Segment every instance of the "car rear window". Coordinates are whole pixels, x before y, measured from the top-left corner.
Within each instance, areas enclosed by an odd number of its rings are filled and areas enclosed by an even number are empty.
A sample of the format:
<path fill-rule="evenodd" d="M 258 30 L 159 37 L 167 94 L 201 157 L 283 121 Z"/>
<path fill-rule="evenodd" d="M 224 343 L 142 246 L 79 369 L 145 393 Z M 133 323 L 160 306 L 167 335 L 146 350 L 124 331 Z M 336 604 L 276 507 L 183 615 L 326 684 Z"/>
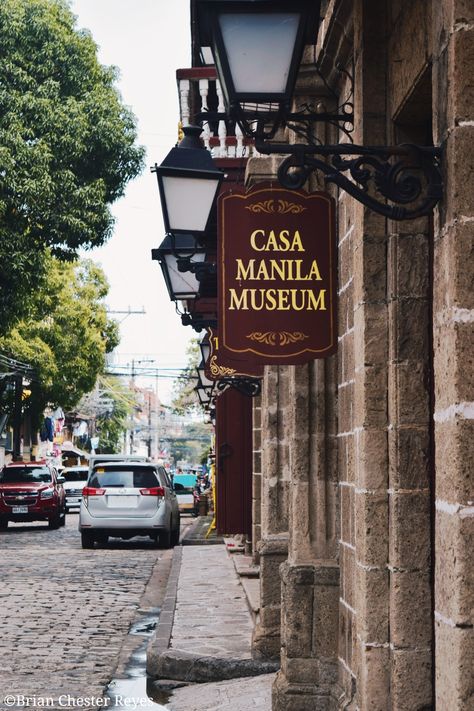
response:
<path fill-rule="evenodd" d="M 11 483 L 42 482 L 51 482 L 52 479 L 50 470 L 46 467 L 42 466 L 34 467 L 26 467 L 16 466 L 14 467 L 5 467 L 0 476 L 0 483 Z"/>
<path fill-rule="evenodd" d="M 87 469 L 83 471 L 81 470 L 77 470 L 63 471 L 61 474 L 65 479 L 66 482 L 87 481 L 88 471 Z"/>
<path fill-rule="evenodd" d="M 107 488 L 111 487 L 124 488 L 149 488 L 158 486 L 159 482 L 155 469 L 151 468 L 137 467 L 129 466 L 109 468 L 103 465 L 98 465 L 94 470 L 89 482 L 89 486 L 95 488 Z"/>
<path fill-rule="evenodd" d="M 193 487 L 186 487 L 179 483 L 174 483 L 174 488 L 176 495 L 192 494 L 193 492 Z"/>

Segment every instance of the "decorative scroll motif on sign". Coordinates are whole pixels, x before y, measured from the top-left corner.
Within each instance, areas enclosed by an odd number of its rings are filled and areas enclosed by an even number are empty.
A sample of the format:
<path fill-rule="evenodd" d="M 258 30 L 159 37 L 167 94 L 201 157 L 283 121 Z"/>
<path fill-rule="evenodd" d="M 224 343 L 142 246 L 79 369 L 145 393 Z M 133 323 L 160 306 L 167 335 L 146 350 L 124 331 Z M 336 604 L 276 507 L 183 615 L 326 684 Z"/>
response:
<path fill-rule="evenodd" d="M 209 361 L 209 369 L 212 376 L 216 378 L 219 377 L 228 376 L 232 375 L 236 373 L 236 369 L 228 367 L 221 366 L 217 364 L 217 356 L 213 355 Z"/>
<path fill-rule="evenodd" d="M 301 205 L 280 199 L 278 200 L 268 200 L 252 204 L 244 207 L 246 209 L 254 213 L 268 213 L 291 214 L 299 214 L 308 208 Z"/>
<path fill-rule="evenodd" d="M 298 331 L 290 333 L 286 331 L 280 332 L 275 332 L 269 331 L 267 332 L 254 332 L 247 335 L 248 339 L 272 346 L 284 346 L 290 343 L 296 343 L 310 337 L 303 333 Z"/>

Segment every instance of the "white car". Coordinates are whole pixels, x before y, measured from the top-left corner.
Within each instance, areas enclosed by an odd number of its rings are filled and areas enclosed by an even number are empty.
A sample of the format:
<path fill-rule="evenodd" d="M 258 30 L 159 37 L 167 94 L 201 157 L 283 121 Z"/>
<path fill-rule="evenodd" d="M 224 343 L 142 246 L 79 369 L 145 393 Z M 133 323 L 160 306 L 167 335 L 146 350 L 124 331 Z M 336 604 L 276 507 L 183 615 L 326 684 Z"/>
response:
<path fill-rule="evenodd" d="M 62 470 L 61 475 L 64 479 L 63 487 L 66 494 L 66 510 L 70 511 L 74 510 L 79 511 L 82 498 L 82 491 L 87 481 L 88 475 L 88 466 L 74 466 L 65 468 Z"/>
<path fill-rule="evenodd" d="M 179 543 L 180 527 L 180 516 L 177 499 L 167 475 L 164 467 L 148 462 L 126 461 L 99 461 L 92 464 L 87 484 L 83 491 L 79 520 L 79 530 L 81 534 L 83 548 L 93 548 L 96 541 L 104 545 L 110 536 L 129 539 L 135 536 L 147 536 L 167 549 Z"/>

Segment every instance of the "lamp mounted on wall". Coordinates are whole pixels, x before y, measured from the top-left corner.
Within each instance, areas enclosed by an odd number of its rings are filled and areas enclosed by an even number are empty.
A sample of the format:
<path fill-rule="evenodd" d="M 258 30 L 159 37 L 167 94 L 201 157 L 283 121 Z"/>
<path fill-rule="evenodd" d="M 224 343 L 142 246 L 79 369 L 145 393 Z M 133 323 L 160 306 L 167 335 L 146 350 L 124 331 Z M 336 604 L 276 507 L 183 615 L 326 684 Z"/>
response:
<path fill-rule="evenodd" d="M 175 301 L 196 299 L 199 295 L 200 283 L 195 273 L 191 270 L 183 270 L 182 263 L 204 264 L 206 250 L 198 245 L 195 237 L 191 234 L 184 234 L 174 235 L 168 234 L 158 248 L 152 249 L 152 259 L 157 260 L 160 264 L 167 289 L 171 300 Z"/>
<path fill-rule="evenodd" d="M 209 152 L 203 145 L 199 137 L 203 129 L 198 126 L 187 126 L 183 128 L 184 137 L 180 143 L 172 149 L 160 165 L 156 165 L 150 170 L 156 174 L 160 193 L 165 231 L 174 235 L 191 233 L 197 237 L 205 236 L 216 197 L 224 175 L 221 171 L 216 168 Z"/>
<path fill-rule="evenodd" d="M 198 36 L 201 47 L 210 47 L 225 98 L 226 114 L 203 112 L 196 117 L 197 122 L 231 119 L 237 121 L 245 135 L 254 138 L 256 150 L 262 154 L 284 154 L 288 156 L 279 167 L 278 179 L 285 188 L 294 189 L 301 188 L 312 173 L 318 172 L 326 183 L 334 184 L 374 211 L 394 220 L 405 220 L 429 214 L 442 196 L 442 180 L 439 168 L 441 148 L 411 145 L 389 146 L 364 146 L 349 144 L 324 145 L 317 141 L 293 144 L 270 142 L 280 127 L 291 126 L 292 122 L 309 125 L 319 121 L 343 126 L 354 121 L 348 104 L 335 113 L 291 112 L 291 102 L 305 45 L 316 45 L 319 22 L 320 3 L 316 0 L 196 0 Z"/>

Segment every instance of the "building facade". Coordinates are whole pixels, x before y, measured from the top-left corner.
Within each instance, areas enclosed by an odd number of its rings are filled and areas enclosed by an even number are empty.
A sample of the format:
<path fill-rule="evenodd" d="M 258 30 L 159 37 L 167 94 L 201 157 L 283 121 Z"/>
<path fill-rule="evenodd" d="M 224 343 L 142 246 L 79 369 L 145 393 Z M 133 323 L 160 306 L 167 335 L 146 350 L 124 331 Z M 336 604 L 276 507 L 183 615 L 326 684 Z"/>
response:
<path fill-rule="evenodd" d="M 266 367 L 261 400 L 254 408 L 254 496 L 253 549 L 260 566 L 261 606 L 253 641 L 255 657 L 281 657 L 281 667 L 273 686 L 273 711 L 308 711 L 316 709 L 468 710 L 474 703 L 474 576 L 469 554 L 474 545 L 473 432 L 473 263 L 474 203 L 472 183 L 474 156 L 474 3 L 456 0 L 430 1 L 331 0 L 323 5 L 324 16 L 315 51 L 306 51 L 294 103 L 310 102 L 330 109 L 347 101 L 354 102 L 354 143 L 369 145 L 419 144 L 442 146 L 444 197 L 431 218 L 394 222 L 374 213 L 343 192 L 336 192 L 339 254 L 339 343 L 337 356 L 304 366 Z M 247 185 L 275 175 L 279 158 L 251 157 L 247 169 Z M 319 137 L 330 144 L 346 139 L 329 126 Z M 325 188 L 315 180 L 310 189 Z"/>
<path fill-rule="evenodd" d="M 310 711 L 346 709 L 365 711 L 464 711 L 474 707 L 474 573 L 470 555 L 474 547 L 473 430 L 474 426 L 473 355 L 474 113 L 474 3 L 470 0 L 326 0 L 321 3 L 322 22 L 314 46 L 307 48 L 300 68 L 294 104 L 323 112 L 353 103 L 354 123 L 348 133 L 331 124 L 319 124 L 316 137 L 323 143 L 352 142 L 366 146 L 412 144 L 442 148 L 443 198 L 430 216 L 399 222 L 381 216 L 314 175 L 306 189 L 329 191 L 336 200 L 338 253 L 338 355 L 297 366 L 266 366 L 260 395 L 253 407 L 253 476 L 252 545 L 254 560 L 260 567 L 260 609 L 253 636 L 254 657 L 280 659 L 281 667 L 273 685 L 273 711 Z M 282 156 L 260 156 L 235 127 L 231 143 L 237 160 L 245 156 L 245 184 L 249 187 L 262 180 L 275 179 Z M 218 137 L 205 128 L 204 141 L 210 150 L 229 150 L 224 121 L 220 121 Z M 200 67 L 199 92 L 205 107 L 212 69 Z M 193 56 L 199 66 L 195 44 L 195 5 L 192 1 Z M 277 139 L 296 143 L 296 134 L 286 130 Z M 217 83 L 217 110 L 224 110 Z"/>

